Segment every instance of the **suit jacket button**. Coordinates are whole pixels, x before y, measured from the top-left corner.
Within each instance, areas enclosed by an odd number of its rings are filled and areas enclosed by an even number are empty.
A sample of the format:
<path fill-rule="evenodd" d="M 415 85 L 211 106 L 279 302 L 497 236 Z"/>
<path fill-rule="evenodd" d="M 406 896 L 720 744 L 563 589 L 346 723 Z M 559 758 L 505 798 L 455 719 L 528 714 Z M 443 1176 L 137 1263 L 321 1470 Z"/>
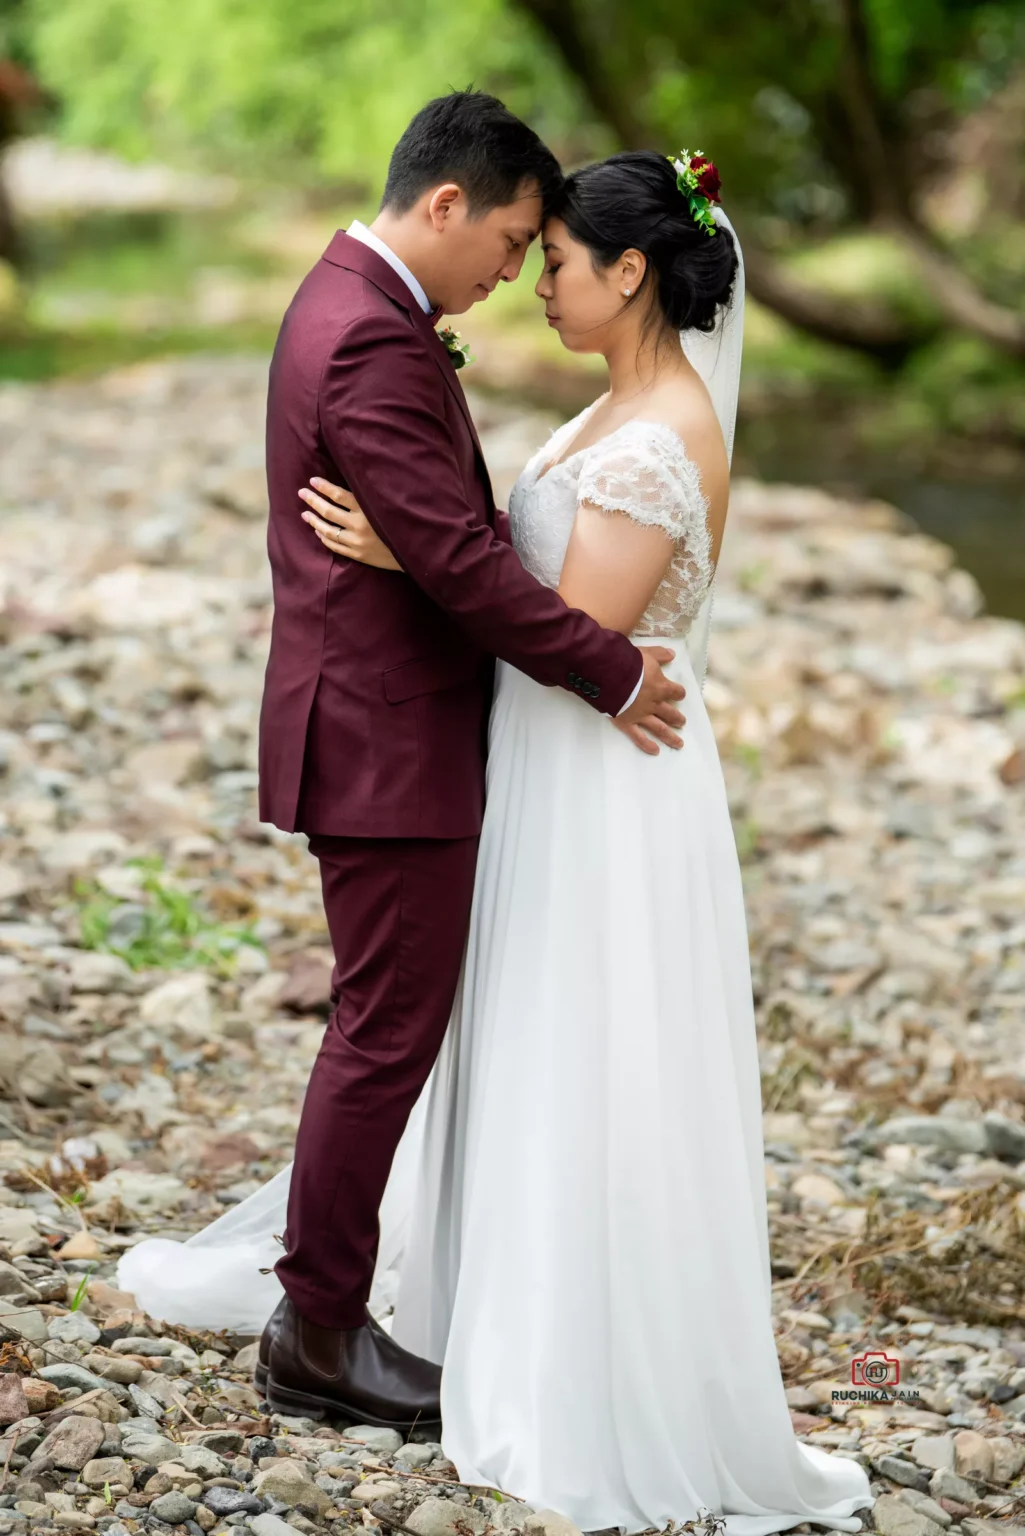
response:
<path fill-rule="evenodd" d="M 575 687 L 578 681 L 578 675 L 572 670 L 567 673 L 567 680 L 571 685 Z"/>

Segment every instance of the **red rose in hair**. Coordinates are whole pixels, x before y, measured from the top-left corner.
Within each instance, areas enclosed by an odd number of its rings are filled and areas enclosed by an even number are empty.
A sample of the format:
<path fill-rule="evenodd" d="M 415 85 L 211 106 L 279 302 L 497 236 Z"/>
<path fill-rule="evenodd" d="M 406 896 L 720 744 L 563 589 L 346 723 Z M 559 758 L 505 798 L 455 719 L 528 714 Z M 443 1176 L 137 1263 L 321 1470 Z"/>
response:
<path fill-rule="evenodd" d="M 691 159 L 690 168 L 698 174 L 698 190 L 711 201 L 720 202 L 721 182 L 720 175 L 715 165 L 705 155 L 697 154 Z"/>

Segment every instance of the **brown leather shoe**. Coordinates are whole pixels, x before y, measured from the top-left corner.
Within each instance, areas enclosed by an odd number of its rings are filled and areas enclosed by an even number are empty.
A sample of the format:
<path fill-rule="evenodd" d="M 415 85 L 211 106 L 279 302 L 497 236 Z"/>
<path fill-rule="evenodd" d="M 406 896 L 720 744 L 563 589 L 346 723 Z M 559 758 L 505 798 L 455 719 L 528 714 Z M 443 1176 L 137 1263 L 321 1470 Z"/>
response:
<path fill-rule="evenodd" d="M 265 1326 L 259 1342 L 257 1362 L 254 1369 L 254 1386 L 261 1397 L 265 1396 L 269 1370 L 270 1348 L 280 1326 L 288 1296 L 283 1296 Z"/>
<path fill-rule="evenodd" d="M 265 1400 L 269 1369 L 271 1344 L 279 1329 L 284 1314 L 284 1310 L 288 1297 L 283 1296 L 268 1321 L 259 1341 L 257 1362 L 254 1368 L 254 1386 L 261 1398 Z M 376 1319 L 368 1312 L 368 1325 L 380 1333 L 384 1331 Z"/>
<path fill-rule="evenodd" d="M 366 1323 L 347 1330 L 328 1330 L 303 1318 L 289 1300 L 271 1344 L 266 1396 L 273 1412 L 318 1419 L 327 1416 L 409 1432 L 413 1426 L 440 1426 L 440 1367 L 401 1348 L 368 1314 Z"/>

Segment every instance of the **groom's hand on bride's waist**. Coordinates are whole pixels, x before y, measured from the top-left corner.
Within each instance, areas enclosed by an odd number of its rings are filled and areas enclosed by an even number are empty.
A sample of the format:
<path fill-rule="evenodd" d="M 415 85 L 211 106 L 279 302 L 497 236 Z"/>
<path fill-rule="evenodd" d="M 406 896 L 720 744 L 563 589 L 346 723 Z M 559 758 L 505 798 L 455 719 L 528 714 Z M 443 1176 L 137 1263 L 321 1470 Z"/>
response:
<path fill-rule="evenodd" d="M 631 739 L 639 749 L 649 755 L 658 755 L 660 742 L 673 749 L 683 748 L 683 740 L 673 728 L 685 725 L 685 717 L 675 705 L 686 696 L 684 686 L 666 677 L 662 669 L 675 658 L 675 651 L 661 646 L 645 646 L 639 648 L 643 661 L 643 671 L 639 690 L 631 705 L 614 719 L 615 726 Z"/>

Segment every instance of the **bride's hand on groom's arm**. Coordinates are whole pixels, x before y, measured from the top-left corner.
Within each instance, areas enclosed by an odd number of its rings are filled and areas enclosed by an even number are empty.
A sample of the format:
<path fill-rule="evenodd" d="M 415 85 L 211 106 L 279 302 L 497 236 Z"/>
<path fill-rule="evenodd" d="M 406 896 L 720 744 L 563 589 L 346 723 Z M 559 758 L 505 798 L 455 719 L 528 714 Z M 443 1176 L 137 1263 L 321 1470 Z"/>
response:
<path fill-rule="evenodd" d="M 373 529 L 355 498 L 350 492 L 319 477 L 311 477 L 310 488 L 304 487 L 297 493 L 308 509 L 301 514 L 325 547 L 333 553 L 380 569 L 402 571 L 403 567 Z"/>

